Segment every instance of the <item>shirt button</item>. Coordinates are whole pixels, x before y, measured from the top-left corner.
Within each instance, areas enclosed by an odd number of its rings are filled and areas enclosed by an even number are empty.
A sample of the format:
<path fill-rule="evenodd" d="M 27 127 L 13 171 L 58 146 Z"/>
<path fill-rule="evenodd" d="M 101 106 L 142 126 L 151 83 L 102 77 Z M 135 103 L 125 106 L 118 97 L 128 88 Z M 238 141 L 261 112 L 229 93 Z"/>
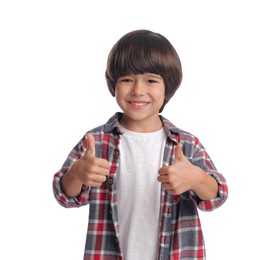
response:
<path fill-rule="evenodd" d="M 114 182 L 113 178 L 109 178 L 109 183 L 111 186 Z"/>
<path fill-rule="evenodd" d="M 113 155 L 115 159 L 116 158 L 119 156 L 119 152 L 116 148 L 116 151 L 115 149 Z"/>

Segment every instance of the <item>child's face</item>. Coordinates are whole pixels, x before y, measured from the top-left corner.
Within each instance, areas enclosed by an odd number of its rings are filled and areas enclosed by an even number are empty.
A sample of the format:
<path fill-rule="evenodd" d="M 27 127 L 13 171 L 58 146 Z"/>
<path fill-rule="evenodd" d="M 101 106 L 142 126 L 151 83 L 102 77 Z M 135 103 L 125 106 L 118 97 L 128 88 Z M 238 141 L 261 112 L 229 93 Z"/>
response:
<path fill-rule="evenodd" d="M 117 81 L 115 90 L 115 94 L 116 100 L 118 104 L 124 113 L 123 122 L 125 119 L 125 126 L 132 126 L 137 129 L 139 128 L 135 126 L 141 126 L 149 131 L 154 131 L 161 128 L 161 122 L 159 116 L 159 111 L 164 102 L 165 94 L 165 87 L 163 79 L 160 75 L 148 73 L 142 74 L 132 74 L 120 77 Z"/>

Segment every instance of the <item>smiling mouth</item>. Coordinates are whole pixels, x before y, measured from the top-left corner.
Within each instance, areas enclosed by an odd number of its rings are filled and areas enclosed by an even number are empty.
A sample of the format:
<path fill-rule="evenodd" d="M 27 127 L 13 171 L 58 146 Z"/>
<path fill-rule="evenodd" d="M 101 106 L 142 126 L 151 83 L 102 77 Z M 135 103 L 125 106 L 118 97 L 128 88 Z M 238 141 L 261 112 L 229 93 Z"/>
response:
<path fill-rule="evenodd" d="M 129 101 L 128 103 L 134 106 L 139 107 L 143 107 L 149 104 L 151 102 L 135 102 Z"/>

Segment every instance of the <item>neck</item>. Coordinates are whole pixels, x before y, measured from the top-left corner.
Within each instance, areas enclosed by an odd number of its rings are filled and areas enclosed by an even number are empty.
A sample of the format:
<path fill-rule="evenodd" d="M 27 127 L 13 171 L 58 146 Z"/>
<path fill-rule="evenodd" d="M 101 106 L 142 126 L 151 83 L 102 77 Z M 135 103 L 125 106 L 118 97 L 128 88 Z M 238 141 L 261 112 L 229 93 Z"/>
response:
<path fill-rule="evenodd" d="M 133 121 L 128 119 L 127 118 L 124 114 L 122 118 L 120 121 L 121 126 L 122 126 L 128 130 L 136 132 L 141 132 L 143 133 L 154 132 L 159 130 L 164 127 L 163 126 L 162 122 L 160 119 L 160 117 L 157 117 L 157 121 L 156 119 L 155 122 L 151 122 L 148 120 L 144 121 L 134 120 Z"/>

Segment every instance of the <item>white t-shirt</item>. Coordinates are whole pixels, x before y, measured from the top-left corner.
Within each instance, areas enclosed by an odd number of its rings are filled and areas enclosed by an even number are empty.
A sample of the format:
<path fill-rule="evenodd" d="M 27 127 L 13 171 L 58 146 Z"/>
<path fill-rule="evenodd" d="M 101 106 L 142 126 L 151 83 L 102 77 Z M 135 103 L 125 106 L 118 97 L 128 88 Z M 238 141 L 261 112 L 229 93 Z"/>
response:
<path fill-rule="evenodd" d="M 123 133 L 120 143 L 120 171 L 116 177 L 117 193 L 117 202 L 119 226 L 119 240 L 121 251 L 125 260 L 144 260 L 142 259 L 152 260 L 157 259 L 157 253 L 159 238 L 160 198 L 161 185 L 157 180 L 158 171 L 162 165 L 162 159 L 166 139 L 166 135 L 163 128 L 161 130 L 150 133 L 140 133 L 122 129 Z"/>

